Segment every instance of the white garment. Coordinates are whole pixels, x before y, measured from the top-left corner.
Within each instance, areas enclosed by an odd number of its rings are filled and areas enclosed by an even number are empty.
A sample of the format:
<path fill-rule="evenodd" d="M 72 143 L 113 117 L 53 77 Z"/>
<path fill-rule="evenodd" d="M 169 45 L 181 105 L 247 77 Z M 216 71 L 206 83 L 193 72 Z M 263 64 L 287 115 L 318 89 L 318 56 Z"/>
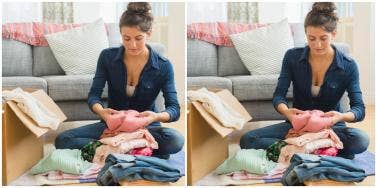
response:
<path fill-rule="evenodd" d="M 238 130 L 242 129 L 247 120 L 245 119 L 238 113 L 233 109 L 214 93 L 209 91 L 205 88 L 201 88 L 201 89 L 194 91 L 188 91 L 188 98 L 193 101 L 197 101 L 202 102 L 204 109 L 210 113 L 216 118 L 226 127 L 230 127 L 234 128 Z"/>
<path fill-rule="evenodd" d="M 135 86 L 127 85 L 126 88 L 126 93 L 128 97 L 129 97 L 133 96 L 135 90 Z"/>
<path fill-rule="evenodd" d="M 3 97 L 6 101 L 11 100 L 16 102 L 18 107 L 25 113 L 29 116 L 36 122 L 38 126 L 43 127 L 50 128 L 54 130 L 58 128 L 59 123 L 59 119 L 57 115 L 48 110 L 44 105 L 37 100 L 29 93 L 24 91 L 20 88 L 17 88 L 11 91 L 3 91 Z"/>
<path fill-rule="evenodd" d="M 318 86 L 312 85 L 311 88 L 311 93 L 313 97 L 317 97 L 321 88 L 322 87 Z"/>

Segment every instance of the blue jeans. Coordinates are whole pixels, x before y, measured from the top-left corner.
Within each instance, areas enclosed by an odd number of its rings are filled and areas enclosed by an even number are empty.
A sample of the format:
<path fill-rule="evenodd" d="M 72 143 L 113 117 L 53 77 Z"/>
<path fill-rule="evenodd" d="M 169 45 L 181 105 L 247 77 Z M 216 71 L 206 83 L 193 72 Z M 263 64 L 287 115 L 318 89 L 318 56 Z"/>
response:
<path fill-rule="evenodd" d="M 282 180 L 282 185 L 303 185 L 304 182 L 308 180 L 312 181 L 316 181 L 324 179 L 327 179 L 344 182 L 352 182 L 354 181 L 359 182 L 363 180 L 366 176 L 364 170 L 358 167 L 353 161 L 339 157 L 325 156 L 320 156 L 309 154 L 294 154 L 290 162 L 290 166 L 286 170 L 283 175 Z"/>
<path fill-rule="evenodd" d="M 175 182 L 180 179 L 181 176 L 179 170 L 174 168 L 165 160 L 154 157 L 136 156 L 129 155 L 125 154 L 110 154 L 106 159 L 104 166 L 99 173 L 97 179 L 97 185 L 119 185 L 119 181 L 125 180 L 128 181 L 133 181 L 145 179 L 146 180 L 162 182 Z"/>
<path fill-rule="evenodd" d="M 103 132 L 107 126 L 104 122 L 99 122 L 88 125 L 65 131 L 58 135 L 55 142 L 56 149 L 80 149 L 87 144 L 92 141 L 98 140 Z M 184 144 L 184 137 L 177 131 L 173 129 L 164 127 L 156 126 L 148 126 L 147 129 L 151 133 L 158 144 L 159 148 L 157 150 L 153 150 L 153 155 L 156 156 L 167 155 L 171 154 L 176 153 L 181 150 Z"/>
<path fill-rule="evenodd" d="M 287 122 L 280 123 L 250 131 L 241 137 L 240 142 L 240 147 L 243 149 L 265 149 L 275 142 L 279 140 L 284 139 L 290 128 L 292 128 L 291 123 Z M 369 139 L 367 134 L 361 130 L 353 128 L 346 127 L 345 123 L 341 122 L 332 127 L 333 130 L 338 136 L 343 143 L 344 148 L 338 152 L 338 156 L 352 159 L 355 154 L 361 153 L 367 150 L 369 143 Z"/>

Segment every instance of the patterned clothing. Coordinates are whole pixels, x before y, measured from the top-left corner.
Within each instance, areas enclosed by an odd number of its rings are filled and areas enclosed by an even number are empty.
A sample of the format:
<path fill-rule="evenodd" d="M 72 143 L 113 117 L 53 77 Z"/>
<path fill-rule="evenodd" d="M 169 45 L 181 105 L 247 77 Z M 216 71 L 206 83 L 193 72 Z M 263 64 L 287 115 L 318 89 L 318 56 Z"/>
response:
<path fill-rule="evenodd" d="M 268 159 L 272 161 L 277 162 L 280 154 L 281 148 L 287 145 L 286 141 L 280 140 L 276 142 L 270 146 L 266 149 L 266 155 Z"/>
<path fill-rule="evenodd" d="M 103 144 L 99 141 L 93 141 L 84 146 L 81 150 L 81 156 L 82 156 L 84 160 L 91 162 L 92 162 L 95 154 L 96 148 L 97 148 Z"/>

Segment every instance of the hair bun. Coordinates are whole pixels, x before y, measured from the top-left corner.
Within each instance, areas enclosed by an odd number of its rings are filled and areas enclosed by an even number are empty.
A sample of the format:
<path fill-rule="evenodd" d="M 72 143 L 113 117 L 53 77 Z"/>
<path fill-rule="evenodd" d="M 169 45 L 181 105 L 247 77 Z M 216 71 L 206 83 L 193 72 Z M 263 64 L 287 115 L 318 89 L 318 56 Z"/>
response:
<path fill-rule="evenodd" d="M 132 14 L 147 15 L 151 13 L 151 7 L 149 3 L 145 2 L 130 2 L 132 3 L 128 3 L 126 13 L 128 14 Z"/>
<path fill-rule="evenodd" d="M 312 12 L 322 13 L 331 14 L 336 10 L 336 7 L 334 3 L 332 2 L 317 2 L 312 5 Z"/>

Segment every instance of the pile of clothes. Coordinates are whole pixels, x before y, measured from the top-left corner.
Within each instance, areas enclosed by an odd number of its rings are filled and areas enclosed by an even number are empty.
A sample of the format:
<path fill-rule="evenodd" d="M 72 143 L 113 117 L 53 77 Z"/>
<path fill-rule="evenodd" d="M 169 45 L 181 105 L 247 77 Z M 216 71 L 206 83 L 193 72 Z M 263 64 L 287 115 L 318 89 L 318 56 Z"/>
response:
<path fill-rule="evenodd" d="M 339 150 L 343 149 L 343 144 L 337 135 L 330 127 L 332 123 L 330 117 L 324 116 L 324 112 L 317 110 L 306 111 L 302 114 L 296 115 L 292 118 L 292 124 L 293 128 L 289 131 L 284 140 L 280 140 L 269 146 L 266 150 L 244 149 L 237 152 L 236 155 L 229 158 L 215 170 L 216 174 L 220 175 L 222 180 L 233 185 L 240 185 L 271 182 L 281 182 L 285 185 L 303 185 L 305 181 L 316 181 L 324 179 L 346 182 L 361 182 L 366 176 L 364 170 L 356 166 L 353 161 L 339 157 L 335 157 Z"/>
<path fill-rule="evenodd" d="M 40 161 L 31 169 L 30 173 L 33 174 L 36 180 L 39 184 L 46 185 L 55 185 L 76 183 L 91 182 L 95 182 L 98 174 L 102 166 L 97 164 L 86 161 L 81 157 L 81 151 L 77 149 L 58 149 L 55 150 Z"/>
<path fill-rule="evenodd" d="M 143 117 L 139 115 L 139 112 L 132 110 L 127 110 L 114 114 L 106 121 L 107 127 L 102 134 L 99 140 L 91 142 L 84 146 L 81 150 L 75 149 L 57 149 L 38 163 L 37 165 L 32 168 L 31 172 L 40 184 L 52 185 L 87 182 L 96 182 L 100 185 L 119 185 L 120 181 L 127 181 L 146 180 L 162 182 L 175 182 L 180 179 L 181 175 L 180 171 L 169 164 L 165 159 L 161 159 L 151 156 L 154 149 L 158 149 L 158 144 L 150 132 L 144 127 L 148 125 L 148 121 Z"/>

